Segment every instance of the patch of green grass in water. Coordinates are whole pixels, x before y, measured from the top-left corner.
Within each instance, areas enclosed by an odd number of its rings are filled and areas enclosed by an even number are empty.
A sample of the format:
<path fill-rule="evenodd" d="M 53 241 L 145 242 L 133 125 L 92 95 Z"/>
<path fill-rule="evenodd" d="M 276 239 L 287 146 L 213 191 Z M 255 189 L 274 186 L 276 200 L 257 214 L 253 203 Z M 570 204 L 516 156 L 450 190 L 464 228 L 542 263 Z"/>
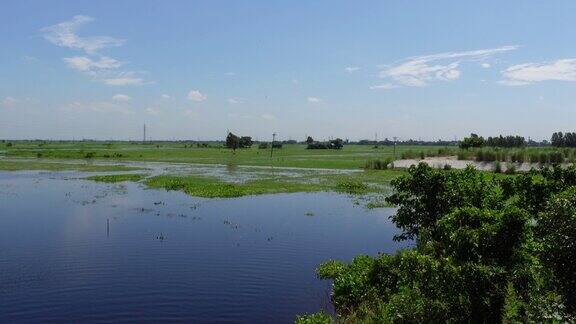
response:
<path fill-rule="evenodd" d="M 117 174 L 113 175 L 99 175 L 87 177 L 86 179 L 95 181 L 99 182 L 114 183 L 128 181 L 136 182 L 141 180 L 146 176 L 143 174 Z"/>
<path fill-rule="evenodd" d="M 272 179 L 250 181 L 243 183 L 226 183 L 214 178 L 195 176 L 183 176 L 163 175 L 150 178 L 144 183 L 152 188 L 162 188 L 168 190 L 175 190 L 182 191 L 193 196 L 209 198 L 228 198 L 252 195 L 282 193 L 322 191 L 326 188 L 320 184 L 280 181 Z"/>
<path fill-rule="evenodd" d="M 231 183 L 222 181 L 215 178 L 191 175 L 184 176 L 172 175 L 161 175 L 146 179 L 145 184 L 150 187 L 181 191 L 193 196 L 209 198 L 228 198 L 252 195 L 283 193 L 328 191 L 342 192 L 357 195 L 361 195 L 372 192 L 381 192 L 381 185 L 386 185 L 394 178 L 402 174 L 403 172 L 389 170 L 385 171 L 379 171 L 361 172 L 349 174 L 310 174 L 295 178 L 283 177 L 268 179 L 253 180 L 241 183 Z"/>

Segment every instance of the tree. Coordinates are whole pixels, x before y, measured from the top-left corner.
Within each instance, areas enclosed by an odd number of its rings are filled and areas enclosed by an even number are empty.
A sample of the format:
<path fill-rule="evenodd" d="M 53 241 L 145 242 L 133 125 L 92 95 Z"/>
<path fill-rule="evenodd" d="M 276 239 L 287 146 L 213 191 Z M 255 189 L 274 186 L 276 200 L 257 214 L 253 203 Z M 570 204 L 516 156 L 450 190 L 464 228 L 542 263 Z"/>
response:
<path fill-rule="evenodd" d="M 555 283 L 558 287 L 562 295 L 568 312 L 572 313 L 576 313 L 576 261 L 576 219 L 576 187 L 572 187 L 567 190 L 552 197 L 544 212 L 540 216 L 537 228 L 537 233 L 543 248 L 541 252 L 541 257 L 547 267 L 552 270 L 556 279 Z"/>
<path fill-rule="evenodd" d="M 249 136 L 241 136 L 239 140 L 239 147 L 242 148 L 248 148 L 252 146 L 253 142 L 252 143 L 252 138 Z"/>
<path fill-rule="evenodd" d="M 230 132 L 229 132 L 226 138 L 226 147 L 231 149 L 236 150 L 239 146 L 240 148 L 240 138 L 232 133 Z"/>
<path fill-rule="evenodd" d="M 330 148 L 333 149 L 342 149 L 344 144 L 344 141 L 342 139 L 338 138 L 334 140 L 331 140 L 330 143 Z"/>
<path fill-rule="evenodd" d="M 484 138 L 473 133 L 469 136 L 471 137 L 466 137 L 462 140 L 460 144 L 460 148 L 464 149 L 475 148 L 484 146 Z"/>
<path fill-rule="evenodd" d="M 310 136 L 308 136 L 306 140 L 306 143 L 309 144 L 315 143 L 314 142 L 314 141 L 312 137 Z"/>

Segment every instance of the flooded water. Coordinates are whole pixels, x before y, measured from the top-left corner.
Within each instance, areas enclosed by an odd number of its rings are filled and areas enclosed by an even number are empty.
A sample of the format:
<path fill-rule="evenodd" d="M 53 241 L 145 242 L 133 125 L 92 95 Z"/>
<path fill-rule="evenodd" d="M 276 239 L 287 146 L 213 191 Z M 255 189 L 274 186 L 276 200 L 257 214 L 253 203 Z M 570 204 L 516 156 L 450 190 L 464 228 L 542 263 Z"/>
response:
<path fill-rule="evenodd" d="M 279 323 L 292 322 L 297 314 L 324 309 L 330 311 L 330 282 L 316 279 L 315 269 L 319 263 L 331 258 L 347 260 L 358 254 L 375 255 L 379 252 L 393 252 L 403 246 L 391 240 L 396 228 L 388 220 L 391 209 L 366 210 L 347 196 L 333 193 L 284 194 L 230 199 L 198 199 L 181 193 L 146 189 L 137 183 L 104 184 L 78 179 L 78 173 L 0 172 L 0 322 L 36 322 L 41 321 L 80 322 L 93 321 L 116 322 L 158 322 L 162 321 Z"/>

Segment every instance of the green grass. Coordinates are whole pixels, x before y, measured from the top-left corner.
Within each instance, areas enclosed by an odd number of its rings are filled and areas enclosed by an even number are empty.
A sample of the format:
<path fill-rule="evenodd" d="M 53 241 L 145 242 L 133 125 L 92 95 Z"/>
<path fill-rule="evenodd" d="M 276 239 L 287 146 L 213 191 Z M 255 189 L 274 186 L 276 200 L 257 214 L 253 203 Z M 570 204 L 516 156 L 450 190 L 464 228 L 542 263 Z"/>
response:
<path fill-rule="evenodd" d="M 190 143 L 176 142 L 141 143 L 119 142 L 75 142 L 69 141 L 61 142 L 17 141 L 10 147 L 6 147 L 6 143 L 0 143 L 0 151 L 5 151 L 6 156 L 51 159 L 84 159 L 88 157 L 95 160 L 118 161 L 149 161 L 216 164 L 289 167 L 341 169 L 359 169 L 364 168 L 368 160 L 384 160 L 393 157 L 393 147 L 382 146 L 376 149 L 369 145 L 345 145 L 342 150 L 308 150 L 305 145 L 298 144 L 284 145 L 282 149 L 275 149 L 273 158 L 270 158 L 270 150 L 258 149 L 256 144 L 252 148 L 233 151 L 222 147 L 220 143 L 210 143 L 211 147 L 198 147 Z M 422 146 L 397 146 L 396 153 L 398 159 L 404 151 L 422 149 Z M 442 147 L 425 147 L 429 150 L 438 150 Z"/>
<path fill-rule="evenodd" d="M 128 181 L 136 182 L 141 180 L 146 176 L 143 174 L 117 174 L 113 175 L 99 175 L 87 177 L 86 179 L 95 181 L 99 182 L 114 183 Z"/>
<path fill-rule="evenodd" d="M 117 171 L 129 171 L 138 170 L 138 168 L 128 167 L 120 165 L 96 165 L 84 163 L 85 164 L 64 163 L 54 162 L 56 163 L 48 162 L 20 161 L 6 161 L 0 160 L 0 171 L 11 171 L 34 170 L 59 171 L 77 171 L 94 172 Z"/>

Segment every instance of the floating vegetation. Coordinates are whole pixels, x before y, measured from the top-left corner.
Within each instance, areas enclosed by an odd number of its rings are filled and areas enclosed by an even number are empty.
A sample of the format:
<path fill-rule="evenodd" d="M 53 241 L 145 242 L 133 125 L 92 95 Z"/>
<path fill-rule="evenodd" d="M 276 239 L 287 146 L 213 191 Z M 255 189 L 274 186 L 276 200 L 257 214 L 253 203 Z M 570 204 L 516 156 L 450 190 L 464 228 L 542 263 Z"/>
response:
<path fill-rule="evenodd" d="M 99 175 L 87 177 L 86 179 L 99 182 L 113 183 L 122 182 L 128 181 L 137 182 L 143 179 L 146 176 L 143 174 L 116 174 L 112 175 Z"/>

